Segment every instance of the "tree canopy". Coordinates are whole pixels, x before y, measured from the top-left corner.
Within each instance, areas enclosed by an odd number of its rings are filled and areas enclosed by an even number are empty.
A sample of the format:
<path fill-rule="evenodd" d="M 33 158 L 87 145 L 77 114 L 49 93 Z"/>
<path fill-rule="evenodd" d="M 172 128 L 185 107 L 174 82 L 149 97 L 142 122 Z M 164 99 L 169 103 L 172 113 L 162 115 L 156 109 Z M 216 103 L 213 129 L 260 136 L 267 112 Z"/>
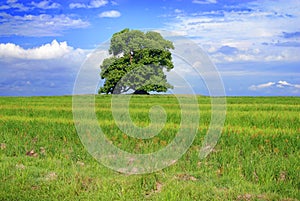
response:
<path fill-rule="evenodd" d="M 105 79 L 104 86 L 99 89 L 99 93 L 113 93 L 118 94 L 127 92 L 132 89 L 136 93 L 147 93 L 151 91 L 164 92 L 173 87 L 167 82 L 163 69 L 169 71 L 174 67 L 171 54 L 170 49 L 174 49 L 173 43 L 169 40 L 165 40 L 159 33 L 151 31 L 145 33 L 138 30 L 133 30 L 125 29 L 112 35 L 109 51 L 111 57 L 105 59 L 101 65 L 101 74 L 100 72 L 101 79 Z"/>

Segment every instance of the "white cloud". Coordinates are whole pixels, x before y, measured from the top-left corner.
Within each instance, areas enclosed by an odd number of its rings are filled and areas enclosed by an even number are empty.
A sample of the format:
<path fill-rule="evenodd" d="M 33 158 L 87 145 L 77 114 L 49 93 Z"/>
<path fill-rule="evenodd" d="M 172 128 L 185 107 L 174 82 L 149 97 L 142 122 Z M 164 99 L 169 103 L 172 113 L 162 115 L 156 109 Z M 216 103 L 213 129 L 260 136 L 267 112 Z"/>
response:
<path fill-rule="evenodd" d="M 284 85 L 287 86 L 291 86 L 291 84 L 285 81 L 278 81 L 278 84 L 284 86 Z"/>
<path fill-rule="evenodd" d="M 0 13 L 0 36 L 16 35 L 23 36 L 57 36 L 61 34 L 65 30 L 79 28 L 84 28 L 89 26 L 89 22 L 81 20 L 80 18 L 74 18 L 73 16 L 61 15 L 54 15 L 54 16 L 46 14 L 34 15 L 15 16 L 8 14 L 4 13 Z M 8 18 L 10 20 L 4 20 Z"/>
<path fill-rule="evenodd" d="M 37 47 L 29 49 L 25 49 L 15 44 L 11 43 L 1 43 L 0 46 L 0 58 L 9 58 L 32 60 L 58 59 L 64 57 L 65 57 L 71 54 L 74 55 L 81 55 L 85 54 L 83 49 L 75 49 L 72 47 L 68 46 L 67 42 L 58 42 L 54 39 L 51 43 L 45 44 L 39 47 Z"/>
<path fill-rule="evenodd" d="M 217 3 L 217 0 L 193 0 L 192 3 L 199 4 L 213 4 Z"/>
<path fill-rule="evenodd" d="M 6 4 L 4 4 L 0 6 L 0 10 L 16 9 L 14 10 L 18 11 L 28 11 L 30 8 L 21 3 L 17 3 L 19 2 L 16 0 L 7 0 Z"/>
<path fill-rule="evenodd" d="M 107 4 L 109 2 L 106 0 L 92 0 L 90 3 L 89 7 L 92 8 L 98 8 Z"/>
<path fill-rule="evenodd" d="M 272 86 L 275 85 L 275 82 L 270 82 L 266 83 L 257 85 L 251 85 L 249 88 L 249 89 L 254 91 L 260 89 L 267 88 Z"/>
<path fill-rule="evenodd" d="M 73 9 L 78 8 L 85 8 L 88 6 L 82 3 L 71 3 L 70 5 L 69 3 L 69 8 Z"/>
<path fill-rule="evenodd" d="M 106 0 L 91 0 L 89 4 L 79 3 L 71 3 L 69 4 L 69 8 L 73 9 L 80 8 L 98 8 L 106 5 L 107 3 L 108 5 L 108 1 Z"/>
<path fill-rule="evenodd" d="M 10 6 L 6 5 L 1 5 L 0 8 L 0 10 L 3 10 L 10 9 Z"/>
<path fill-rule="evenodd" d="M 297 53 L 299 50 L 299 38 L 287 38 L 283 37 L 283 32 L 294 33 L 299 31 L 298 26 L 300 19 L 300 2 L 296 2 L 291 0 L 285 1 L 281 0 L 279 1 L 269 1 L 245 3 L 230 7 L 223 7 L 223 9 L 214 10 L 209 12 L 202 12 L 185 15 L 181 13 L 172 22 L 166 23 L 166 29 L 171 30 L 181 31 L 187 36 L 192 37 L 194 41 L 201 45 L 204 49 L 208 51 L 214 62 L 221 63 L 257 61 L 300 61 L 300 58 Z M 239 51 L 231 55 L 216 51 L 223 46 L 235 47 Z M 283 46 L 279 44 L 288 44 Z"/>
<path fill-rule="evenodd" d="M 71 94 L 76 76 L 82 64 L 91 50 L 76 49 L 66 43 L 68 42 L 58 42 L 54 39 L 52 42 L 36 47 L 27 49 L 12 43 L 0 44 L 0 95 L 26 96 L 27 95 L 60 95 Z M 100 64 L 97 64 L 98 70 Z"/>
<path fill-rule="evenodd" d="M 121 13 L 120 12 L 115 10 L 110 10 L 112 11 L 106 11 L 99 14 L 99 17 L 102 18 L 106 17 L 109 18 L 116 18 L 121 16 Z"/>
<path fill-rule="evenodd" d="M 276 86 L 280 88 L 289 87 L 294 87 L 300 89 L 300 85 L 298 84 L 293 84 L 289 83 L 286 81 L 278 81 L 277 85 Z"/>
<path fill-rule="evenodd" d="M 260 90 L 263 89 L 268 89 L 272 88 L 276 87 L 274 88 L 284 89 L 288 88 L 294 90 L 295 93 L 295 89 L 298 91 L 297 89 L 300 89 L 300 85 L 298 84 L 292 84 L 286 81 L 279 81 L 277 82 L 270 82 L 262 84 L 256 85 L 252 85 L 247 89 L 254 91 Z"/>
<path fill-rule="evenodd" d="M 183 11 L 179 9 L 175 9 L 174 12 L 177 13 L 182 13 Z"/>
<path fill-rule="evenodd" d="M 58 3 L 53 2 L 49 0 L 44 0 L 38 3 L 33 2 L 31 3 L 34 7 L 42 9 L 55 9 L 60 7 L 61 5 Z"/>
<path fill-rule="evenodd" d="M 115 1 L 111 1 L 111 5 L 115 6 L 118 5 L 120 5 Z"/>

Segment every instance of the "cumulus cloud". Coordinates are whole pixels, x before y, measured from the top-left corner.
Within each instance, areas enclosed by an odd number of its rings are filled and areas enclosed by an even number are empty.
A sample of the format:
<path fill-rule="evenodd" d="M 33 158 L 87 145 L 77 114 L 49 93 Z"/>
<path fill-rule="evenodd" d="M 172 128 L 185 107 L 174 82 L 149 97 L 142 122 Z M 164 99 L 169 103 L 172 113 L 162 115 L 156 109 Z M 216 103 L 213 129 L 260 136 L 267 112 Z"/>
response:
<path fill-rule="evenodd" d="M 106 0 L 91 0 L 89 4 L 79 3 L 71 3 L 69 4 L 69 8 L 73 9 L 80 8 L 98 8 L 106 5 L 107 3 L 108 5 L 108 1 Z"/>
<path fill-rule="evenodd" d="M 34 15 L 29 15 L 31 14 L 20 16 L 16 15 L 14 16 L 10 14 L 4 13 L 0 13 L 0 36 L 18 35 L 21 36 L 56 36 L 60 35 L 64 31 L 70 29 L 80 28 L 84 28 L 90 25 L 90 23 L 79 18 L 73 16 L 63 15 L 54 15 L 54 16 L 46 14 Z M 8 18 L 10 20 L 4 20 Z"/>
<path fill-rule="evenodd" d="M 58 3 L 53 2 L 49 0 L 44 0 L 38 3 L 34 2 L 31 3 L 34 7 L 42 9 L 55 9 L 60 7 L 61 5 Z"/>
<path fill-rule="evenodd" d="M 277 85 L 276 86 L 280 88 L 289 87 L 294 87 L 300 89 L 300 84 L 292 84 L 285 81 L 278 81 Z"/>
<path fill-rule="evenodd" d="M 58 42 L 54 40 L 50 43 L 46 44 L 39 47 L 29 49 L 25 49 L 15 44 L 11 43 L 5 43 L 7 44 L 1 43 L 0 46 L 0 58 L 8 58 L 29 59 L 39 59 L 37 60 L 46 59 L 56 59 L 64 56 L 74 51 L 79 53 L 83 53 L 83 50 L 79 49 L 74 50 L 74 48 L 67 45 L 67 42 Z"/>
<path fill-rule="evenodd" d="M 88 6 L 86 4 L 80 3 L 71 3 L 70 5 L 69 3 L 69 8 L 73 9 L 80 8 L 85 8 Z"/>
<path fill-rule="evenodd" d="M 298 89 L 300 89 L 300 84 L 292 84 L 286 81 L 280 81 L 276 82 L 270 82 L 257 85 L 251 85 L 248 89 L 252 91 L 255 91 L 265 89 L 277 89 L 275 88 L 283 89 L 290 88 L 288 89 L 292 89 L 295 91 L 293 92 L 298 92 Z"/>
<path fill-rule="evenodd" d="M 0 95 L 18 95 L 16 96 L 25 95 L 58 95 L 71 94 L 76 76 L 81 65 L 91 51 L 90 50 L 76 49 L 68 45 L 67 42 L 57 42 L 57 40 L 53 40 L 52 42 L 33 48 L 25 49 L 22 47 L 12 43 L 0 44 L 0 91 Z M 96 67 L 100 67 L 98 63 Z"/>
<path fill-rule="evenodd" d="M 90 3 L 90 7 L 93 8 L 98 8 L 107 4 L 109 2 L 106 0 L 92 0 Z"/>
<path fill-rule="evenodd" d="M 5 3 L 4 3 L 0 6 L 0 10 L 5 10 L 12 9 L 18 11 L 28 11 L 30 8 L 26 6 L 22 3 L 18 3 L 18 1 L 16 0 L 7 0 L 5 5 Z"/>
<path fill-rule="evenodd" d="M 99 17 L 102 18 L 116 18 L 121 16 L 121 13 L 120 12 L 115 10 L 110 10 L 112 11 L 106 11 L 99 14 Z"/>
<path fill-rule="evenodd" d="M 299 34 L 298 23 L 300 19 L 300 14 L 298 11 L 300 8 L 300 2 L 280 0 L 275 2 L 271 1 L 242 3 L 243 6 L 239 5 L 224 6 L 222 9 L 213 10 L 206 12 L 202 12 L 190 14 L 178 14 L 176 18 L 166 24 L 166 29 L 179 31 L 189 37 L 191 37 L 206 50 L 207 50 L 214 62 L 221 63 L 259 61 L 259 62 L 266 61 L 300 61 L 298 54 L 300 41 L 298 36 Z M 221 47 L 231 47 L 237 51 L 228 51 Z M 198 2 L 209 2 L 207 1 L 197 1 Z M 269 44 L 268 46 L 263 44 Z"/>

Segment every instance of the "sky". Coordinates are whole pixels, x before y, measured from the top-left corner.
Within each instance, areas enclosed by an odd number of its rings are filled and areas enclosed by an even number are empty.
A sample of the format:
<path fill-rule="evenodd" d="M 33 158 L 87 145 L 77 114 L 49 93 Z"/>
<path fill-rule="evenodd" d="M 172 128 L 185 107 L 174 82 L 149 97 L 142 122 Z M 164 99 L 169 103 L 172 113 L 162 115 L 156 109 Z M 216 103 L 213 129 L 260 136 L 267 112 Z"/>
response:
<path fill-rule="evenodd" d="M 109 40 L 113 34 L 125 28 L 146 30 L 164 30 L 177 33 L 196 43 L 209 57 L 215 66 L 222 79 L 226 95 L 231 96 L 300 96 L 300 1 L 292 0 L 258 0 L 245 0 L 241 1 L 233 0 L 123 0 L 67 0 L 63 1 L 53 0 L 0 0 L 0 96 L 33 96 L 56 95 L 71 95 L 77 75 L 82 65 L 100 45 Z M 203 94 L 208 93 L 202 87 L 198 79 L 192 80 L 195 72 L 190 71 L 185 73 L 196 93 Z M 184 66 L 174 66 L 179 72 L 184 70 Z"/>

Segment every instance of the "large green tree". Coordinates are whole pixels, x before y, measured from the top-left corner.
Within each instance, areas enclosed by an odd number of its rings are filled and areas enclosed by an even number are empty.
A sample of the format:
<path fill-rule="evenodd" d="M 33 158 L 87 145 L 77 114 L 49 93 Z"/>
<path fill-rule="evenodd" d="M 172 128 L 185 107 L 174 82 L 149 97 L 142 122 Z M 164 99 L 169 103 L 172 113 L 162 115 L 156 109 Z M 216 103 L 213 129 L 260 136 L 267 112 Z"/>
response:
<path fill-rule="evenodd" d="M 173 43 L 169 40 L 165 40 L 159 33 L 151 31 L 145 33 L 138 30 L 133 30 L 125 29 L 112 35 L 109 52 L 112 56 L 105 59 L 101 65 L 101 79 L 105 79 L 104 86 L 99 89 L 99 93 L 113 93 L 118 94 L 127 92 L 132 89 L 136 93 L 147 93 L 151 91 L 164 92 L 173 87 L 167 82 L 166 76 L 163 71 L 165 68 L 168 72 L 174 67 L 171 54 L 170 49 L 174 49 Z"/>

